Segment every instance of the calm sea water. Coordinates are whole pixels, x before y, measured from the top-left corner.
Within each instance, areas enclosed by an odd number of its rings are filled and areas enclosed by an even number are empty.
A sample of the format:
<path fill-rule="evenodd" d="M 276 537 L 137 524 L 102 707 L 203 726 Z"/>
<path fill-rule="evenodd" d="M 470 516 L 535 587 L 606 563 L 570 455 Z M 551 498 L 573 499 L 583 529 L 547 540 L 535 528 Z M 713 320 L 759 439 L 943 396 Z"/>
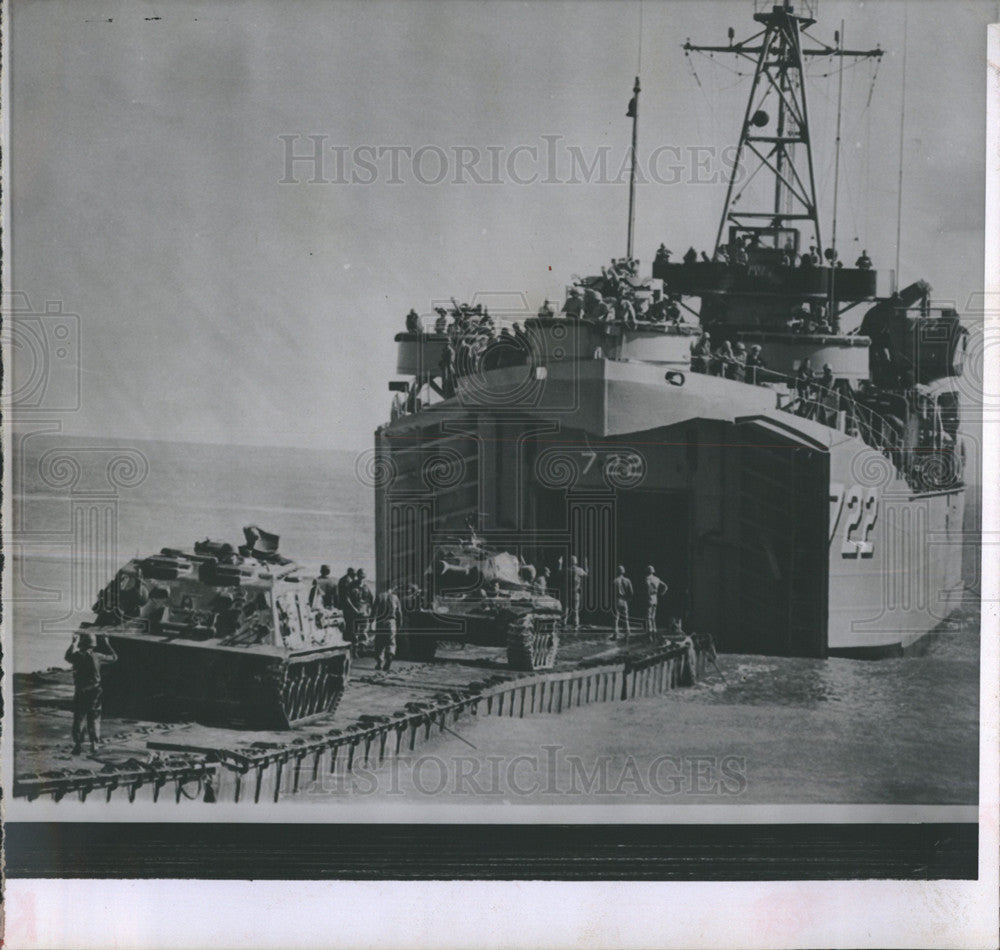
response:
<path fill-rule="evenodd" d="M 61 664 L 70 629 L 91 616 L 88 608 L 117 566 L 134 556 L 155 553 L 165 546 L 187 546 L 206 537 L 242 544 L 242 527 L 252 523 L 281 536 L 281 551 L 311 570 L 327 562 L 339 576 L 347 566 L 363 567 L 373 576 L 374 501 L 371 488 L 364 484 L 364 459 L 353 453 L 140 441 L 31 437 L 14 461 L 13 519 L 16 542 L 11 551 L 13 580 L 8 603 L 14 638 L 14 669 L 25 672 Z M 117 463 L 117 489 L 108 479 L 108 466 L 117 458 L 130 461 Z"/>

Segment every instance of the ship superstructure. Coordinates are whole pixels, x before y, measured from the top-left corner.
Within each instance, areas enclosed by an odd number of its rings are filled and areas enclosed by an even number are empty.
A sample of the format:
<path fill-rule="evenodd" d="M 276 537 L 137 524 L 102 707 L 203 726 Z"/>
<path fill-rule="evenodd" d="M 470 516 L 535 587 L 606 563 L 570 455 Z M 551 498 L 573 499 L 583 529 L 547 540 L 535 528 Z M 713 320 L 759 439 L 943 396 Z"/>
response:
<path fill-rule="evenodd" d="M 837 653 L 872 655 L 900 650 L 948 616 L 950 595 L 961 588 L 964 489 L 958 389 L 966 335 L 954 310 L 933 308 L 924 280 L 878 297 L 879 277 L 865 253 L 854 266 L 843 266 L 834 243 L 824 246 L 818 211 L 803 62 L 806 56 L 877 57 L 883 52 L 818 43 L 804 33 L 815 21 L 786 2 L 754 15 L 760 30 L 748 41 L 715 48 L 753 61 L 755 73 L 740 133 L 739 152 L 712 252 L 674 262 L 662 244 L 647 279 L 629 256 L 571 287 L 559 313 L 548 307 L 514 322 L 477 304 L 440 312 L 434 327 L 411 327 L 400 336 L 393 420 L 377 432 L 377 562 L 380 581 L 404 588 L 419 583 L 435 545 L 472 525 L 492 546 L 512 552 L 538 572 L 547 566 L 567 597 L 570 557 L 586 567 L 582 609 L 593 623 L 607 623 L 614 607 L 612 582 L 619 564 L 639 584 L 650 566 L 669 585 L 665 615 L 714 637 L 721 650 L 815 656 Z M 850 311 L 863 318 L 851 332 L 841 331 Z"/>

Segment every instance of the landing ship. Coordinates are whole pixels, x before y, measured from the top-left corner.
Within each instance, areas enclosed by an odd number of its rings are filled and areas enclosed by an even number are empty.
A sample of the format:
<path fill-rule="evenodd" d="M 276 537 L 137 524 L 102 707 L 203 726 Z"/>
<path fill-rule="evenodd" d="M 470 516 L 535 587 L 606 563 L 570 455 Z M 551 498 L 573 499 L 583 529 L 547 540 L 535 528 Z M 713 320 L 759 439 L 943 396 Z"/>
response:
<path fill-rule="evenodd" d="M 663 244 L 646 278 L 630 253 L 599 276 L 577 280 L 559 314 L 547 307 L 499 333 L 480 307 L 454 307 L 451 320 L 399 334 L 393 417 L 375 435 L 377 563 L 380 580 L 404 588 L 417 582 L 435 544 L 472 520 L 486 541 L 539 568 L 577 558 L 588 565 L 582 611 L 594 626 L 610 623 L 617 565 L 637 582 L 651 565 L 670 587 L 674 613 L 728 652 L 823 657 L 833 654 L 867 657 L 899 653 L 946 617 L 961 586 L 965 454 L 959 429 L 959 395 L 967 335 L 954 310 L 932 307 L 929 284 L 920 280 L 878 297 L 879 276 L 865 253 L 855 266 L 842 266 L 834 245 L 822 241 L 803 65 L 809 56 L 877 58 L 882 50 L 851 50 L 805 37 L 813 17 L 785 2 L 755 14 L 758 32 L 746 41 L 696 49 L 741 55 L 757 64 L 713 253 L 672 262 Z M 741 354 L 758 347 L 764 362 L 752 367 Z M 756 203 L 748 179 L 770 183 Z"/>

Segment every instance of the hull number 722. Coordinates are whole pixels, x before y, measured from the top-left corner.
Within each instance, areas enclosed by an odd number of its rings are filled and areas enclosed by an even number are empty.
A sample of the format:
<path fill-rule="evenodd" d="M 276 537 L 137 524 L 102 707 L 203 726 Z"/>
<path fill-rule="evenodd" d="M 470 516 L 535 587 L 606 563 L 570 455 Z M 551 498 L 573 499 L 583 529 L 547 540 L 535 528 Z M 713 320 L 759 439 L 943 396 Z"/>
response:
<path fill-rule="evenodd" d="M 843 558 L 872 558 L 874 553 L 874 542 L 869 540 L 878 517 L 879 509 L 878 489 L 872 487 L 862 488 L 856 484 L 846 489 L 843 485 L 834 483 L 830 487 L 829 497 L 830 505 L 830 543 L 833 544 L 842 515 L 844 522 L 840 553 Z"/>

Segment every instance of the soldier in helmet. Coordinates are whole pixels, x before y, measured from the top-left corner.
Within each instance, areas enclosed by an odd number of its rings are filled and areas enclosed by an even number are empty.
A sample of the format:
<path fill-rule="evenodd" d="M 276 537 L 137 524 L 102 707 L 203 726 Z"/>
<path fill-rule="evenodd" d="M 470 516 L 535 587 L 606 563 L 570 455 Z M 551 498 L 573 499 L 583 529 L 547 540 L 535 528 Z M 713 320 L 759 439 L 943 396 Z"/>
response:
<path fill-rule="evenodd" d="M 746 361 L 746 381 L 752 384 L 756 384 L 763 381 L 765 364 L 761 354 L 763 348 L 758 344 L 754 344 L 750 348 Z"/>
<path fill-rule="evenodd" d="M 613 641 L 617 639 L 620 632 L 620 624 L 624 620 L 624 641 L 627 646 L 630 632 L 629 605 L 634 593 L 632 584 L 626 573 L 624 566 L 619 566 L 617 576 L 613 582 L 615 607 L 614 614 L 615 627 L 614 632 L 610 639 Z"/>
<path fill-rule="evenodd" d="M 697 341 L 691 345 L 690 349 L 691 353 L 691 359 L 690 361 L 691 371 L 695 373 L 708 373 L 710 362 L 712 355 L 711 338 L 707 332 L 702 332 Z"/>
<path fill-rule="evenodd" d="M 99 648 L 92 634 L 83 632 L 75 635 L 64 659 L 73 667 L 74 690 L 72 735 L 74 743 L 73 753 L 79 755 L 82 750 L 85 723 L 92 753 L 96 752 L 99 744 L 103 694 L 101 676 L 101 664 L 117 661 L 117 656 L 105 638 Z"/>
<path fill-rule="evenodd" d="M 646 628 L 652 638 L 656 633 L 657 611 L 660 596 L 668 591 L 667 585 L 655 575 L 655 569 L 651 564 L 647 569 L 646 577 L 644 582 L 647 598 Z"/>
<path fill-rule="evenodd" d="M 320 574 L 314 581 L 308 597 L 308 603 L 311 608 L 317 608 L 321 606 L 326 609 L 336 608 L 338 604 L 338 585 L 331 576 L 331 568 L 325 564 L 320 567 Z"/>
<path fill-rule="evenodd" d="M 354 584 L 356 573 L 354 567 L 348 567 L 345 574 L 338 580 L 337 587 L 338 601 L 342 608 L 348 607 L 348 592 L 350 588 Z"/>
<path fill-rule="evenodd" d="M 572 618 L 574 630 L 580 630 L 580 611 L 582 600 L 582 590 L 583 578 L 588 576 L 588 571 L 579 565 L 577 556 L 571 555 L 569 562 L 569 566 L 565 574 L 565 581 L 567 596 L 567 603 L 564 621 L 568 624 Z"/>
<path fill-rule="evenodd" d="M 351 640 L 356 643 L 365 640 L 369 619 L 374 598 L 371 590 L 367 583 L 364 569 L 358 569 L 355 580 L 348 593 L 348 599 L 350 603 L 354 621 Z"/>
<path fill-rule="evenodd" d="M 628 296 L 624 295 L 615 302 L 615 315 L 616 319 L 631 328 L 635 328 L 636 324 L 636 315 L 635 308 L 631 300 Z"/>
<path fill-rule="evenodd" d="M 667 301 L 663 298 L 662 293 L 659 289 L 652 290 L 652 299 L 645 314 L 645 319 L 653 323 L 664 322 L 667 318 Z"/>
<path fill-rule="evenodd" d="M 569 290 L 567 298 L 561 312 L 570 318 L 580 318 L 583 310 L 583 303 L 578 289 L 574 287 Z"/>
<path fill-rule="evenodd" d="M 747 356 L 746 347 L 743 342 L 738 341 L 733 348 L 732 378 L 738 381 L 745 381 L 746 377 L 746 366 Z"/>
<path fill-rule="evenodd" d="M 374 635 L 375 663 L 376 669 L 389 671 L 396 652 L 396 635 L 402 624 L 402 607 L 398 596 L 392 588 L 384 587 L 374 599 L 372 610 L 372 627 Z"/>
<path fill-rule="evenodd" d="M 338 602 L 343 613 L 345 634 L 348 639 L 353 639 L 355 614 L 350 592 L 356 580 L 356 572 L 353 567 L 349 567 L 346 572 L 338 581 Z"/>

